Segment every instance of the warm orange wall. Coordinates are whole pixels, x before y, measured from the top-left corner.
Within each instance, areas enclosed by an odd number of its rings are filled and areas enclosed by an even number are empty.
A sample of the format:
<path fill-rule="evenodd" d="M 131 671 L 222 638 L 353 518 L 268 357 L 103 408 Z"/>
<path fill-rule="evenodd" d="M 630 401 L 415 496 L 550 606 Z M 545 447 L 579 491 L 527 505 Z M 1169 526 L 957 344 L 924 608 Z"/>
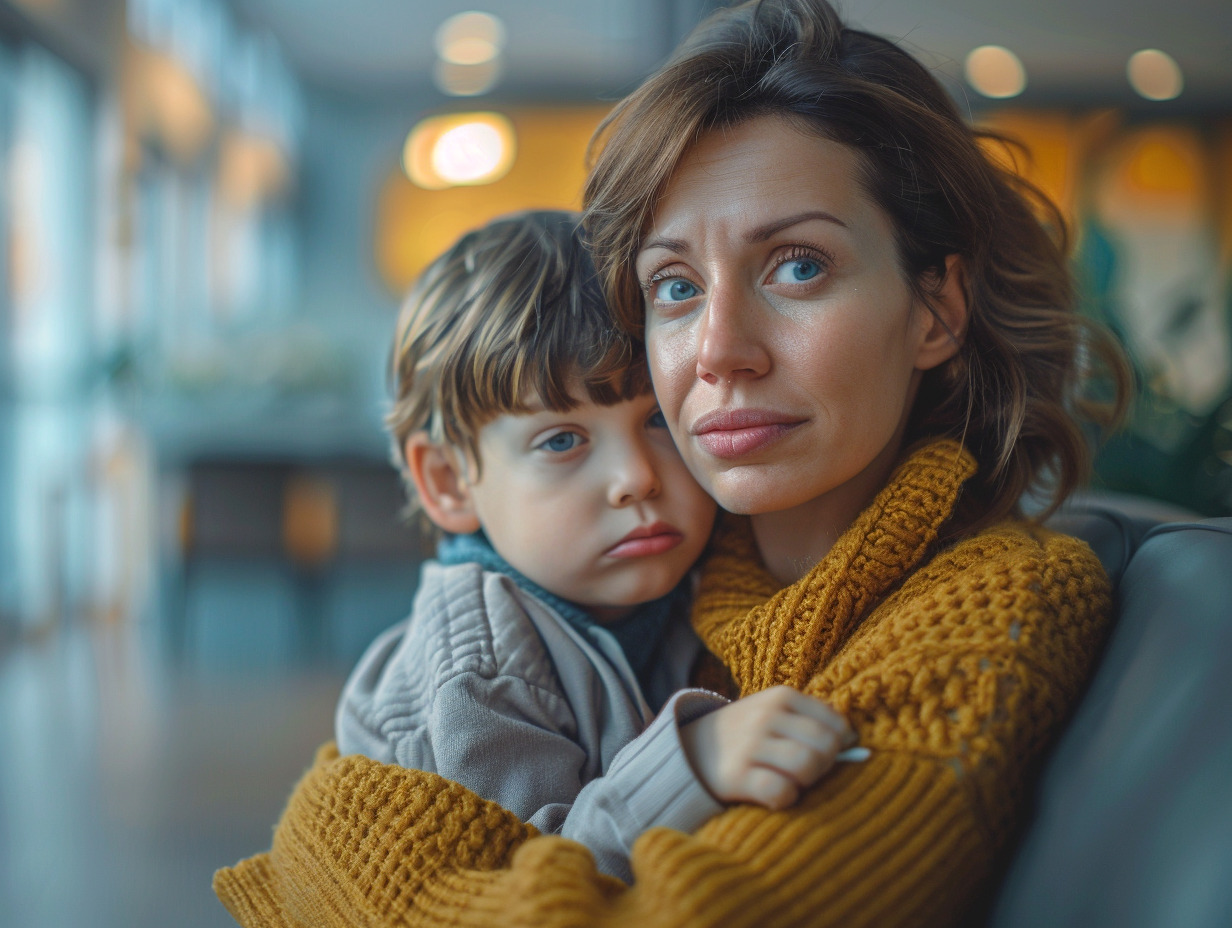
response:
<path fill-rule="evenodd" d="M 397 294 L 403 293 L 426 263 L 451 244 L 460 234 L 496 216 L 527 208 L 578 208 L 585 175 L 585 150 L 592 132 L 609 108 L 605 106 L 546 108 L 504 111 L 513 123 L 517 137 L 516 161 L 507 175 L 492 184 L 428 191 L 409 182 L 399 164 L 393 164 L 379 192 L 375 218 L 376 265 L 384 282 Z"/>

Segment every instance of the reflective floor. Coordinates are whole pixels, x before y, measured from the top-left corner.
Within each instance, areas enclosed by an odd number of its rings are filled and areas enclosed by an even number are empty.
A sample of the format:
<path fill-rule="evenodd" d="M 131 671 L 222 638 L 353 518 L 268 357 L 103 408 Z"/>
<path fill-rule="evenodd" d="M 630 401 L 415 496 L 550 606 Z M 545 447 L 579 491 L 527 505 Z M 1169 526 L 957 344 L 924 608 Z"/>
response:
<path fill-rule="evenodd" d="M 331 736 L 333 706 L 343 679 L 343 670 L 271 669 L 271 665 L 243 669 L 177 670 L 159 648 L 133 631 L 70 629 L 0 652 L 0 923 L 9 928 L 150 928 L 235 925 L 209 888 L 213 870 L 268 847 L 273 825 L 296 778 L 310 762 L 315 747 Z"/>

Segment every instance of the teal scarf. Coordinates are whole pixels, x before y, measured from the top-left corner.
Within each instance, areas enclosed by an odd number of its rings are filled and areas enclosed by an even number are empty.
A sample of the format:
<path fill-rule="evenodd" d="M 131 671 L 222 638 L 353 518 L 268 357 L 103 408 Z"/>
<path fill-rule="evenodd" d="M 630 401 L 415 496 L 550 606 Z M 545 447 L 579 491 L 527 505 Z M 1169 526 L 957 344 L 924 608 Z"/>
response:
<path fill-rule="evenodd" d="M 616 639 L 644 690 L 649 672 L 671 616 L 688 607 L 689 586 L 687 577 L 671 592 L 658 599 L 639 605 L 625 618 L 612 624 L 602 625 L 577 604 L 550 593 L 513 568 L 491 545 L 483 531 L 465 535 L 446 535 L 438 545 L 437 559 L 443 564 L 450 565 L 473 562 L 488 570 L 509 576 L 523 589 L 550 606 L 567 622 L 587 636 L 593 638 L 595 629 L 602 628 Z"/>

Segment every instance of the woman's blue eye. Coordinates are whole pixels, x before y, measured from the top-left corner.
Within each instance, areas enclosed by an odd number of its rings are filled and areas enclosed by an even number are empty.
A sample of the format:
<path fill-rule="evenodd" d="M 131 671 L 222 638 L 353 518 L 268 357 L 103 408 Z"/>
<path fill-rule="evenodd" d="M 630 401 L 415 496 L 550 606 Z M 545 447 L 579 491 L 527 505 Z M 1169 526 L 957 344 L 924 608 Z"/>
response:
<path fill-rule="evenodd" d="M 578 446 L 582 440 L 581 436 L 574 432 L 567 431 L 554 434 L 537 447 L 556 453 L 561 453 L 569 451 Z"/>
<path fill-rule="evenodd" d="M 822 269 L 818 261 L 808 258 L 802 258 L 787 261 L 775 268 L 772 279 L 776 283 L 790 283 L 803 282 L 813 279 L 821 273 Z"/>
<path fill-rule="evenodd" d="M 653 295 L 654 299 L 664 302 L 677 302 L 689 299 L 699 294 L 700 290 L 693 284 L 686 280 L 679 278 L 674 278 L 660 281 L 654 288 Z"/>

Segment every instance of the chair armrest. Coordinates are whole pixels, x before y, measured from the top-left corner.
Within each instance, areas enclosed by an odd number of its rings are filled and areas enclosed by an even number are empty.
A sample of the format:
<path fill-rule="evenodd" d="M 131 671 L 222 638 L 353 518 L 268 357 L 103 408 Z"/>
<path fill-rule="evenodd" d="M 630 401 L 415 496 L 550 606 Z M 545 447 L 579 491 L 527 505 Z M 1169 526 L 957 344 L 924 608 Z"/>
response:
<path fill-rule="evenodd" d="M 1232 518 L 1167 524 L 1148 529 L 1125 567 L 1118 586 L 1119 617 L 1092 684 L 1046 766 L 1039 790 L 1037 813 L 1003 883 L 990 925 L 999 928 L 1045 925 L 1120 928 L 1173 925 L 1213 928 L 1232 925 Z"/>

